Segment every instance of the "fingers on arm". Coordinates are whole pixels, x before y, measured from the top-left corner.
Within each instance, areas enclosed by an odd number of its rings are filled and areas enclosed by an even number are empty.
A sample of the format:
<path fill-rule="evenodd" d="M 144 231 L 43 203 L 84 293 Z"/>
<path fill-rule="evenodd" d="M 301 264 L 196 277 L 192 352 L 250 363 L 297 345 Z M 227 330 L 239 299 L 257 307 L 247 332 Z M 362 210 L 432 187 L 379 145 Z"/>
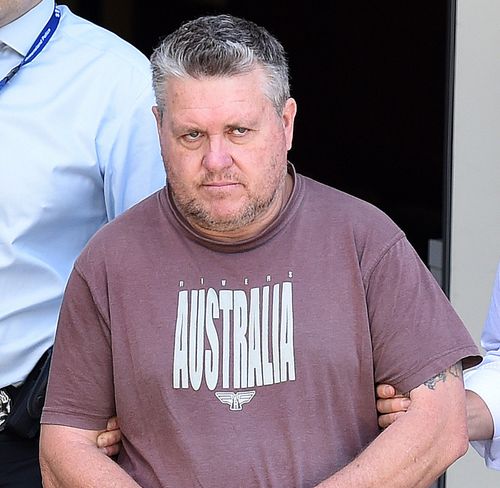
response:
<path fill-rule="evenodd" d="M 463 387 L 462 368 L 460 362 L 428 379 L 424 383 L 407 394 L 399 394 L 395 388 L 390 385 L 383 384 L 377 385 L 377 401 L 376 405 L 379 416 L 378 423 L 381 428 L 386 428 L 398 419 L 402 417 L 407 410 L 412 406 L 412 401 L 416 399 L 418 402 L 415 408 L 427 408 L 428 412 L 432 412 L 434 408 L 440 409 L 443 403 L 451 401 L 447 395 L 457 395 L 462 398 Z"/>
<path fill-rule="evenodd" d="M 389 384 L 385 384 L 381 383 L 383 384 L 378 384 L 376 387 L 376 392 L 377 398 L 385 399 L 390 398 L 396 396 L 397 392 L 395 388 Z"/>
<path fill-rule="evenodd" d="M 113 431 L 111 430 L 119 429 L 118 418 L 117 416 L 114 416 L 109 419 L 108 420 L 106 428 L 107 431 Z"/>
<path fill-rule="evenodd" d="M 412 401 L 408 398 L 401 396 L 385 399 L 378 399 L 376 404 L 379 414 L 388 414 L 401 412 L 405 412 L 409 407 Z"/>
<path fill-rule="evenodd" d="M 399 394 L 395 388 L 387 384 L 379 384 L 376 389 L 377 399 L 376 405 L 379 416 L 378 423 L 381 428 L 385 428 L 392 424 L 396 420 L 407 411 L 411 403 L 411 402 L 407 395 Z"/>
<path fill-rule="evenodd" d="M 97 438 L 97 445 L 106 455 L 110 456 L 114 456 L 118 454 L 120 450 L 121 446 L 121 432 L 118 428 L 114 430 L 100 432 Z"/>

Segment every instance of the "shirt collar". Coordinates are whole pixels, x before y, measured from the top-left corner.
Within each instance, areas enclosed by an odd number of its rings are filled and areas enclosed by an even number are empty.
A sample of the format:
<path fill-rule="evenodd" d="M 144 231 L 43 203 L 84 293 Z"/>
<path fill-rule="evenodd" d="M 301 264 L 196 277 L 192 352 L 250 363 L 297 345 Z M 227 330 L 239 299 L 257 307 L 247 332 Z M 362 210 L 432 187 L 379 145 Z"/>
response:
<path fill-rule="evenodd" d="M 0 41 L 14 50 L 24 57 L 28 52 L 37 37 L 52 15 L 54 8 L 54 0 L 42 0 L 41 2 L 21 17 L 6 25 L 0 28 Z"/>

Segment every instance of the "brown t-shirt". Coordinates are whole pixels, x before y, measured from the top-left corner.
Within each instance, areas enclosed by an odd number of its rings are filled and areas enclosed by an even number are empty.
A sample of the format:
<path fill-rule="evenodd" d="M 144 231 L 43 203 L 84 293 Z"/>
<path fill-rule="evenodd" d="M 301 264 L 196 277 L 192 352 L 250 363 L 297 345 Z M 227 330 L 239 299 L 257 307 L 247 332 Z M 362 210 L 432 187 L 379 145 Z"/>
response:
<path fill-rule="evenodd" d="M 378 435 L 374 384 L 387 381 L 403 391 L 412 389 L 463 358 L 479 354 L 474 342 L 435 281 L 401 231 L 384 213 L 367 203 L 297 174 L 293 194 L 279 219 L 257 238 L 237 245 L 216 243 L 194 234 L 172 207 L 165 188 L 142 202 L 99 231 L 76 262 L 62 306 L 47 397 L 41 422 L 101 430 L 111 414 L 118 413 L 124 441 L 118 462 L 143 487 L 207 488 L 232 487 L 311 487 L 346 465 Z"/>

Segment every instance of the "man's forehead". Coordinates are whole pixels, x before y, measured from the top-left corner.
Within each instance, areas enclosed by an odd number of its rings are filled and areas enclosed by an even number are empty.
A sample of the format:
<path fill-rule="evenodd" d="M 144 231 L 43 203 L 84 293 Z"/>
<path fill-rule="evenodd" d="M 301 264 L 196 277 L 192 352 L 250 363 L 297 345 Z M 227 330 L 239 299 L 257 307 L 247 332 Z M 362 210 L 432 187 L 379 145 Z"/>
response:
<path fill-rule="evenodd" d="M 243 75 L 225 77 L 211 77 L 199 79 L 190 78 L 174 79 L 169 80 L 166 86 L 165 101 L 165 114 L 174 130 L 192 128 L 217 127 L 218 130 L 227 127 L 254 126 L 275 109 L 271 102 L 266 96 L 263 89 L 263 78 L 262 70 L 255 70 Z"/>
<path fill-rule="evenodd" d="M 267 118 L 269 113 L 274 111 L 272 104 L 268 101 L 263 99 L 261 100 L 253 98 L 245 99 L 233 98 L 229 98 L 224 100 L 213 99 L 209 101 L 203 100 L 192 103 L 180 103 L 172 105 L 167 104 L 165 114 L 171 125 L 178 127 L 191 127 L 209 125 L 214 125 L 231 127 L 240 126 L 252 126 L 258 124 L 263 118 Z"/>
<path fill-rule="evenodd" d="M 186 99 L 182 99 L 178 98 L 171 104 L 175 111 L 175 113 L 188 115 L 194 113 L 232 111 L 243 113 L 252 112 L 252 108 L 259 104 L 258 98 L 254 97 L 233 97 L 229 95 L 226 97 L 222 97 L 218 98 L 214 97 L 209 98 L 205 97 L 197 97 Z"/>
<path fill-rule="evenodd" d="M 193 110 L 177 111 L 167 116 L 168 123 L 174 131 L 182 131 L 192 129 L 196 129 L 204 131 L 217 130 L 221 130 L 238 127 L 255 128 L 259 126 L 264 115 L 263 110 L 254 110 L 250 111 L 246 110 L 221 111 L 206 109 L 208 110 Z"/>

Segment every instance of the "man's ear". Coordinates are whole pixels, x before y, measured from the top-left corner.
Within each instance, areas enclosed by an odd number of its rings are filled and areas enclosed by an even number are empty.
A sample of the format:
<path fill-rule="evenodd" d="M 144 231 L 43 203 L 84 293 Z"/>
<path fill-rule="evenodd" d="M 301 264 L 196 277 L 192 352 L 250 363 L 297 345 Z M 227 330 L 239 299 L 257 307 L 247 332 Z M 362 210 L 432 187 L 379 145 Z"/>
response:
<path fill-rule="evenodd" d="M 162 113 L 161 109 L 157 106 L 153 106 L 152 109 L 152 111 L 155 117 L 158 129 L 162 128 L 161 127 L 162 119 Z"/>
<path fill-rule="evenodd" d="M 286 102 L 283 112 L 282 118 L 284 127 L 287 146 L 287 149 L 290 150 L 292 146 L 294 123 L 295 116 L 297 112 L 297 106 L 296 102 L 293 98 L 289 98 Z"/>

